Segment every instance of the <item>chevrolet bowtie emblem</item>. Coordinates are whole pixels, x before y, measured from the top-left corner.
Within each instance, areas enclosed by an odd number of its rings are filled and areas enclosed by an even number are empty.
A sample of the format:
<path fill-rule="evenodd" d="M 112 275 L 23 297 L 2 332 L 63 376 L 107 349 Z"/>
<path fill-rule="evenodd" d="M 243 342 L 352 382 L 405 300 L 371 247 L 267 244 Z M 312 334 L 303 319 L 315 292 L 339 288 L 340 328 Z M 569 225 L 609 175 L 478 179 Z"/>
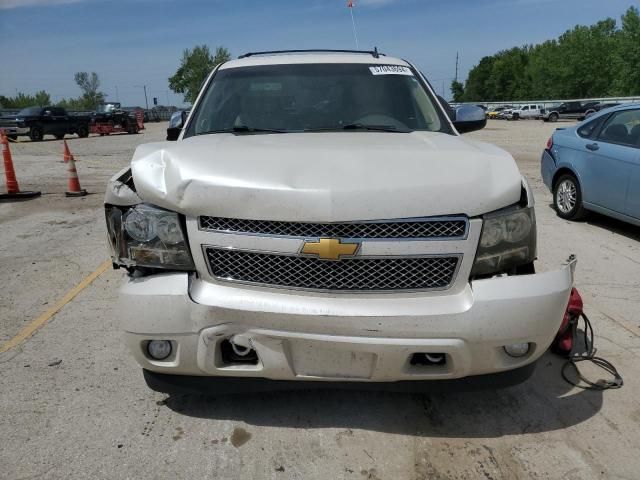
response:
<path fill-rule="evenodd" d="M 359 247 L 359 243 L 347 243 L 343 244 L 339 239 L 327 238 L 320 238 L 318 242 L 310 241 L 306 241 L 301 251 L 302 254 L 307 254 L 316 255 L 320 258 L 328 260 L 338 260 L 343 256 L 350 256 L 355 255 Z"/>

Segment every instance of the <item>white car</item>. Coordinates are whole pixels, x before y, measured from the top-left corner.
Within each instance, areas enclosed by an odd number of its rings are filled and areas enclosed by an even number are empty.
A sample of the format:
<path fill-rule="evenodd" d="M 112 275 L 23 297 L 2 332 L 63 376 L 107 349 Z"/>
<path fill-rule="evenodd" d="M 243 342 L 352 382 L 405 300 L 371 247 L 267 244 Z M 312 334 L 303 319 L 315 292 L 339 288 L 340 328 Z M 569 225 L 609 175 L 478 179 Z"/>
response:
<path fill-rule="evenodd" d="M 106 192 L 106 215 L 113 266 L 126 268 L 117 314 L 122 320 L 127 345 L 144 371 L 148 386 L 159 391 L 252 391 L 276 388 L 342 387 L 407 389 L 509 385 L 525 380 L 558 331 L 572 287 L 574 259 L 552 271 L 535 274 L 536 232 L 532 193 L 510 154 L 494 146 L 459 135 L 486 125 L 485 112 L 474 106 L 459 107 L 452 122 L 427 81 L 411 63 L 374 52 L 312 52 L 252 53 L 214 68 L 184 124 L 178 119 L 168 132 L 169 141 L 138 146 L 130 166 L 113 177 Z"/>
<path fill-rule="evenodd" d="M 527 104 L 511 110 L 507 115 L 507 118 L 512 120 L 527 119 L 537 119 L 541 118 L 544 107 L 543 105 L 533 104 Z"/>

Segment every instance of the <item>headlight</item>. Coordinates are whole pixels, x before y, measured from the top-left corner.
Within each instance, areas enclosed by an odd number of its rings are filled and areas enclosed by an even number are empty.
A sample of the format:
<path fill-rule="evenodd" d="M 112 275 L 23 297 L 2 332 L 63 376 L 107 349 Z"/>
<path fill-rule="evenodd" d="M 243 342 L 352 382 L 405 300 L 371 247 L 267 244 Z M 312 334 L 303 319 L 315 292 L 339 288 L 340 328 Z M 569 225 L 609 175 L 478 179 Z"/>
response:
<path fill-rule="evenodd" d="M 128 267 L 140 266 L 179 270 L 193 270 L 194 266 L 183 229 L 182 219 L 177 213 L 144 204 L 131 207 L 106 206 L 107 229 L 114 263 Z"/>
<path fill-rule="evenodd" d="M 157 221 L 151 212 L 145 212 L 144 205 L 130 210 L 125 217 L 124 226 L 126 233 L 135 240 L 142 242 L 148 242 L 156 237 Z"/>
<path fill-rule="evenodd" d="M 516 207 L 509 208 L 483 216 L 483 225 L 481 237 L 471 276 L 495 274 L 508 271 L 518 266 L 530 263 L 536 258 L 536 237 L 535 216 L 533 207 L 524 208 Z"/>

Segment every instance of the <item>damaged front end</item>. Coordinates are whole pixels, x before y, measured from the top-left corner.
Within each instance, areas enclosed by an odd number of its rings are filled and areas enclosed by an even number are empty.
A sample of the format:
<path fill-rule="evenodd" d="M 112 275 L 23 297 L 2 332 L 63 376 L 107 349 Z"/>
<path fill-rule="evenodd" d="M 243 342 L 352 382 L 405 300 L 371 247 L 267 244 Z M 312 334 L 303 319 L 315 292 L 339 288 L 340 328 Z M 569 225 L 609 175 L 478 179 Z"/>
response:
<path fill-rule="evenodd" d="M 131 273 L 152 273 L 155 269 L 185 271 L 194 270 L 194 265 L 187 241 L 184 217 L 180 214 L 151 205 L 143 203 L 136 191 L 130 169 L 128 168 L 119 173 L 110 180 L 105 199 L 105 210 L 108 238 L 114 268 L 125 267 Z"/>

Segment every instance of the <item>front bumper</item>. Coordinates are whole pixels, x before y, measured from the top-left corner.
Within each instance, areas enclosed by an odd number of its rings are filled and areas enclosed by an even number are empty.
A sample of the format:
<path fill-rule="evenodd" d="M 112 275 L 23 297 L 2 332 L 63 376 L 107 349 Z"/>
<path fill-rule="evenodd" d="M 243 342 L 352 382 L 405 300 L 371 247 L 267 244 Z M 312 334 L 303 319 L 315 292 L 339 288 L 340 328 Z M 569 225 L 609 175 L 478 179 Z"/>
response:
<path fill-rule="evenodd" d="M 560 326 L 572 285 L 575 260 L 555 271 L 529 275 L 502 277 L 475 281 L 457 293 L 437 292 L 422 294 L 338 295 L 275 291 L 271 289 L 208 283 L 184 273 L 171 273 L 127 280 L 120 292 L 118 314 L 123 320 L 126 342 L 139 364 L 146 370 L 170 375 L 252 377 L 280 380 L 346 381 L 353 382 L 389 382 L 409 380 L 441 380 L 508 371 L 530 364 L 540 357 L 550 344 Z M 224 364 L 220 344 L 233 336 L 240 337 L 256 351 L 259 358 L 257 365 Z M 146 353 L 146 343 L 153 339 L 171 340 L 173 347 L 172 354 L 164 361 L 151 360 Z M 446 355 L 446 365 L 412 365 L 410 359 L 414 353 L 441 353 Z M 525 357 L 513 358 L 504 353 L 503 345 L 528 342 L 533 346 Z"/>
<path fill-rule="evenodd" d="M 8 135 L 15 135 L 19 136 L 23 135 L 27 135 L 31 132 L 29 127 L 6 126 L 1 126 L 0 129 L 4 130 L 5 134 Z"/>
<path fill-rule="evenodd" d="M 251 394 L 277 391 L 314 390 L 318 389 L 372 391 L 382 391 L 404 393 L 427 393 L 494 389 L 510 387 L 526 381 L 534 373 L 536 361 L 515 369 L 496 373 L 469 377 L 434 381 L 361 382 L 343 381 L 308 382 L 266 379 L 262 378 L 214 377 L 163 374 L 143 369 L 144 378 L 149 388 L 162 393 L 173 394 L 199 394 L 212 395 L 237 394 Z"/>

